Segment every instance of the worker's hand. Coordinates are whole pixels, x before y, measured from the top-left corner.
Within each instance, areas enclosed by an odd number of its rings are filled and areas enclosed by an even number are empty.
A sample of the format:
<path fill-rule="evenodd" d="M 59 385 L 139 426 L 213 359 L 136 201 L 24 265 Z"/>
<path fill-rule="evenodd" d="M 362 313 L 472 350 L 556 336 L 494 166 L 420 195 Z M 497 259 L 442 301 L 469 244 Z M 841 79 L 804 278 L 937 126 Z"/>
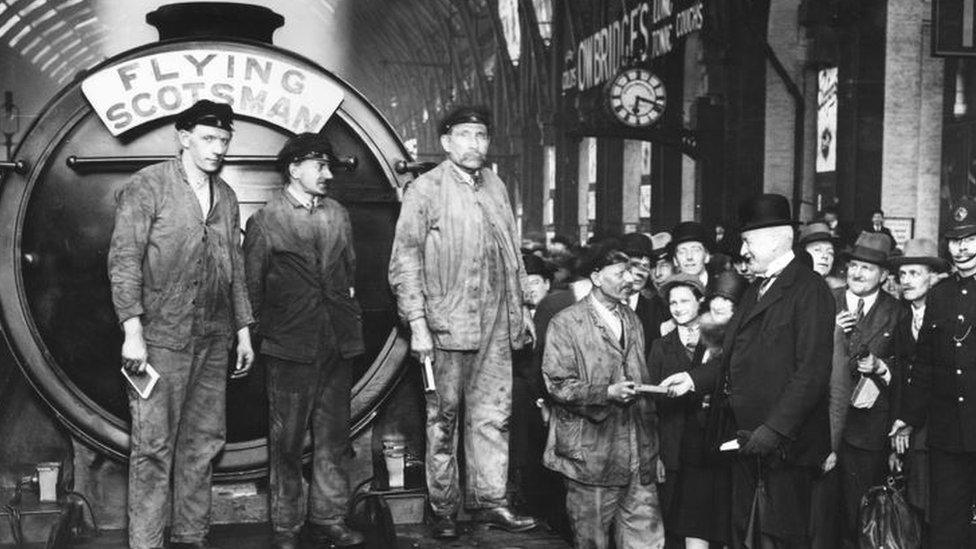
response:
<path fill-rule="evenodd" d="M 892 448 L 899 454 L 905 453 L 909 448 L 911 435 L 913 432 L 913 427 L 900 419 L 896 419 L 893 424 L 889 434 Z"/>
<path fill-rule="evenodd" d="M 421 317 L 410 322 L 411 332 L 411 353 L 422 365 L 428 356 L 433 361 L 433 340 L 425 318 Z"/>
<path fill-rule="evenodd" d="M 837 461 L 837 456 L 836 452 L 831 452 L 824 461 L 822 465 L 822 472 L 827 473 L 831 471 L 836 465 Z"/>
<path fill-rule="evenodd" d="M 132 374 L 140 375 L 145 372 L 148 356 L 146 345 L 142 332 L 141 320 L 136 316 L 127 320 L 123 324 L 125 335 L 121 351 L 122 366 Z"/>
<path fill-rule="evenodd" d="M 857 364 L 857 371 L 863 374 L 871 374 L 876 373 L 877 365 L 877 358 L 873 354 L 869 354 L 865 357 L 858 359 Z"/>
<path fill-rule="evenodd" d="M 836 326 L 842 329 L 844 333 L 849 333 L 855 327 L 857 322 L 855 316 L 849 311 L 840 311 L 836 316 L 835 321 Z"/>
<path fill-rule="evenodd" d="M 636 394 L 636 390 L 635 389 L 636 383 L 632 381 L 622 381 L 608 386 L 607 391 L 608 398 L 611 400 L 626 404 L 632 400 Z"/>
<path fill-rule="evenodd" d="M 694 383 L 688 372 L 679 372 L 664 379 L 661 383 L 661 386 L 668 388 L 668 397 L 680 397 L 689 392 L 694 390 Z"/>
<path fill-rule="evenodd" d="M 250 337 L 250 332 L 248 327 L 244 327 L 238 331 L 237 335 L 236 360 L 235 368 L 230 375 L 231 379 L 238 379 L 247 375 L 252 367 L 254 360 L 254 353 Z"/>

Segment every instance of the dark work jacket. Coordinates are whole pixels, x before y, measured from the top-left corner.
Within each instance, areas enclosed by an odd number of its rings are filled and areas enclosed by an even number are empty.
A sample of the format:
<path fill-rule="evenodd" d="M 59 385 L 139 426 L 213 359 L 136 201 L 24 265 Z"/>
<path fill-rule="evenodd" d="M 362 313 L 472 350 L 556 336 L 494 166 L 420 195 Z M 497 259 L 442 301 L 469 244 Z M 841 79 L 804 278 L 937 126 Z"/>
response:
<path fill-rule="evenodd" d="M 900 379 L 901 368 L 897 356 L 899 348 L 898 337 L 898 326 L 906 312 L 897 300 L 885 291 L 879 290 L 876 302 L 849 335 L 840 328 L 834 325 L 834 341 L 830 412 L 831 418 L 832 448 L 837 450 L 840 439 L 852 446 L 865 450 L 883 450 L 888 444 L 887 436 L 894 418 L 894 409 L 892 395 Z M 878 376 L 871 376 L 881 391 L 872 408 L 862 409 L 851 407 L 851 396 L 861 374 L 852 375 L 851 358 L 865 348 L 872 354 L 885 362 L 891 373 L 891 379 L 888 385 Z M 846 288 L 832 290 L 838 312 L 847 310 Z"/>
<path fill-rule="evenodd" d="M 655 294 L 652 298 L 648 298 L 643 295 L 638 296 L 637 305 L 635 311 L 642 324 L 643 328 L 646 348 L 650 349 L 653 342 L 661 337 L 660 328 L 661 324 L 670 318 L 668 308 L 661 297 Z"/>
<path fill-rule="evenodd" d="M 728 395 L 737 428 L 751 431 L 764 424 L 787 439 L 784 461 L 788 464 L 817 467 L 830 451 L 830 433 L 828 413 L 828 395 L 835 316 L 834 300 L 824 280 L 795 258 L 785 268 L 757 303 L 758 281 L 747 289 L 725 333 L 722 361 L 712 361 L 690 372 L 697 391 L 705 393 L 717 387 Z M 717 383 L 724 378 L 724 386 Z"/>
<path fill-rule="evenodd" d="M 262 337 L 261 352 L 278 358 L 299 362 L 313 362 L 324 350 L 338 350 L 345 359 L 363 353 L 361 308 L 351 292 L 355 282 L 355 255 L 348 212 L 337 201 L 326 197 L 310 212 L 283 188 L 260 210 L 248 220 L 244 244 L 248 289 L 256 319 L 256 332 Z"/>
<path fill-rule="evenodd" d="M 976 281 L 971 277 L 963 279 L 954 274 L 933 287 L 927 296 L 925 316 L 916 349 L 917 357 L 912 373 L 912 382 L 907 385 L 900 418 L 917 428 L 928 422 L 928 447 L 949 451 L 976 452 L 976 334 L 972 324 L 976 319 Z"/>
<path fill-rule="evenodd" d="M 640 483 L 647 484 L 655 481 L 658 450 L 658 433 L 654 402 L 650 398 L 638 397 L 625 406 L 608 399 L 607 390 L 609 385 L 626 380 L 648 384 L 649 378 L 645 361 L 642 330 L 638 318 L 628 307 L 621 305 L 623 322 L 624 346 L 604 324 L 593 303 L 595 297 L 591 294 L 556 315 L 548 329 L 542 367 L 547 388 L 551 396 L 552 414 L 543 463 L 546 467 L 578 482 L 600 486 L 623 486 L 632 482 L 629 430 L 634 426 L 637 436 Z"/>
<path fill-rule="evenodd" d="M 692 392 L 677 398 L 660 398 L 655 401 L 659 420 L 660 455 L 667 469 L 678 470 L 684 461 L 697 465 L 701 464 L 704 449 L 702 413 L 702 393 Z M 676 329 L 652 343 L 647 359 L 651 383 L 658 384 L 665 378 L 676 373 L 689 371 L 700 366 L 705 347 L 701 342 L 697 345 L 693 357 L 689 357 Z"/>

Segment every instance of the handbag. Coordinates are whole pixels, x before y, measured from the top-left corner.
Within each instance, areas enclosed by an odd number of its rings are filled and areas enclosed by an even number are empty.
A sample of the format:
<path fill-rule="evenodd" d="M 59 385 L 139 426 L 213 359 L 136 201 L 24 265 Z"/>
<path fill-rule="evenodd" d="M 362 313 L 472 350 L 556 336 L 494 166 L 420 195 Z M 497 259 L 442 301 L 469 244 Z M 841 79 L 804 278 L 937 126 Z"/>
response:
<path fill-rule="evenodd" d="M 859 512 L 859 546 L 870 548 L 899 549 L 913 549 L 921 546 L 921 527 L 918 515 L 908 504 L 905 498 L 905 482 L 900 459 L 895 453 L 889 459 L 890 474 L 883 483 L 868 490 L 861 500 Z"/>

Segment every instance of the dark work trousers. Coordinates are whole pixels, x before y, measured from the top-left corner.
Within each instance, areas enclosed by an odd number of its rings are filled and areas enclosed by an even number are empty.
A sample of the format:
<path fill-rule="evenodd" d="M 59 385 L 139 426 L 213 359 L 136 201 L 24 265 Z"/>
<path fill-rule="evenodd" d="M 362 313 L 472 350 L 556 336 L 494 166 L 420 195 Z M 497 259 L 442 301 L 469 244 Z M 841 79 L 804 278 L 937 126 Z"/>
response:
<path fill-rule="evenodd" d="M 261 357 L 267 367 L 267 382 L 269 403 L 270 517 L 275 533 L 298 533 L 304 522 L 302 492 L 302 458 L 306 435 L 310 426 L 313 449 L 312 475 L 307 512 L 308 522 L 319 525 L 335 524 L 344 521 L 350 494 L 348 474 L 351 449 L 349 434 L 352 370 L 350 361 L 331 353 L 312 363 L 298 363 L 265 355 Z"/>
<path fill-rule="evenodd" d="M 841 489 L 844 518 L 844 526 L 843 533 L 844 547 L 853 548 L 857 547 L 860 532 L 859 513 L 861 499 L 869 489 L 882 483 L 886 475 L 888 451 L 884 450 L 868 450 L 857 448 L 843 441 L 838 454 L 838 467 L 841 477 Z"/>
<path fill-rule="evenodd" d="M 625 486 L 602 486 L 588 485 L 566 478 L 566 507 L 573 532 L 575 549 L 606 549 L 610 548 L 610 532 L 614 530 L 614 546 L 618 549 L 663 549 L 665 541 L 664 525 L 659 502 L 656 483 L 640 484 L 639 474 L 635 473 L 634 480 Z"/>
<path fill-rule="evenodd" d="M 129 548 L 140 549 L 164 546 L 163 530 L 169 516 L 167 504 L 172 472 L 172 541 L 188 543 L 202 541 L 209 531 L 212 461 L 223 447 L 225 440 L 225 397 L 228 367 L 229 339 L 225 336 L 192 339 L 186 348 L 178 351 L 152 346 L 147 347 L 148 361 L 161 376 L 148 399 L 142 399 L 130 387 L 128 392 L 132 423 L 128 491 Z"/>
<path fill-rule="evenodd" d="M 972 547 L 968 534 L 973 499 L 976 494 L 976 452 L 951 452 L 929 447 L 931 488 L 930 493 L 931 522 L 929 547 L 933 549 Z"/>
<path fill-rule="evenodd" d="M 842 512 L 838 503 L 841 499 L 840 475 L 839 468 L 836 464 L 832 470 L 813 480 L 810 531 L 812 549 L 835 549 L 840 545 L 841 535 L 843 528 Z"/>

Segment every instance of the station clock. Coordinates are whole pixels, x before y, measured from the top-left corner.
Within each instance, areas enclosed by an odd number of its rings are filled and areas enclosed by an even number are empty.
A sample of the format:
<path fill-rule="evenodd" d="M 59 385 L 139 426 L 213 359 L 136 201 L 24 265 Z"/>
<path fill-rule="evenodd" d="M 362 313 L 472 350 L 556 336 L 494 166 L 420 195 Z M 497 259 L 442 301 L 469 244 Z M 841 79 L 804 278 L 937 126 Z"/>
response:
<path fill-rule="evenodd" d="M 619 72 L 611 82 L 608 89 L 610 110 L 619 121 L 631 127 L 647 127 L 652 125 L 660 119 L 664 112 L 667 102 L 666 90 L 663 81 L 657 76 L 645 68 L 628 68 Z"/>

